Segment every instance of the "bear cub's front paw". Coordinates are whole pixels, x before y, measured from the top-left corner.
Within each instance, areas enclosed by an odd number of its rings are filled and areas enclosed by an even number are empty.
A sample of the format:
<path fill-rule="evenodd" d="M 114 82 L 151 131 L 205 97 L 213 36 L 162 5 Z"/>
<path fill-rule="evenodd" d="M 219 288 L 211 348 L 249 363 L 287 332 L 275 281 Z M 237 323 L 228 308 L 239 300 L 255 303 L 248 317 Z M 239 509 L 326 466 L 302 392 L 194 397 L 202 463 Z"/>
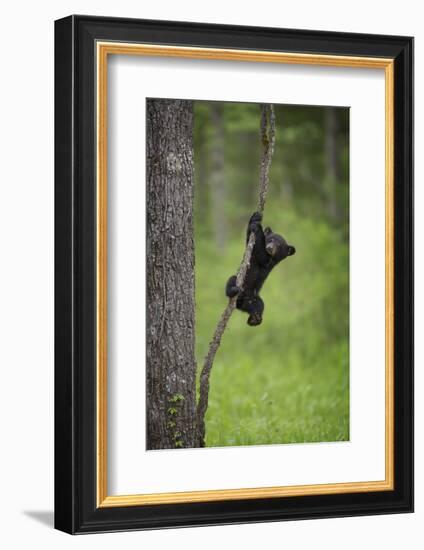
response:
<path fill-rule="evenodd" d="M 254 223 L 258 223 L 262 221 L 262 213 L 258 212 L 255 212 L 251 217 L 249 222 L 250 224 Z"/>
<path fill-rule="evenodd" d="M 255 212 L 251 217 L 249 221 L 249 225 L 248 228 L 249 232 L 253 232 L 255 233 L 259 230 L 260 226 L 260 223 L 262 219 L 262 214 L 259 212 Z"/>

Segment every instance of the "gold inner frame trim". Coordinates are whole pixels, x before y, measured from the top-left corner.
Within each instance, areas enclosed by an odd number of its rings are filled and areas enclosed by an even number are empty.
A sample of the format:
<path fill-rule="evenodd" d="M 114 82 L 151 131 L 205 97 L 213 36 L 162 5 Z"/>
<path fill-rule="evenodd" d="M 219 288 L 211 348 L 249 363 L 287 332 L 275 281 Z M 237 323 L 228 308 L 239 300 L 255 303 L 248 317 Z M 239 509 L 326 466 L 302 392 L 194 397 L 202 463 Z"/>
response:
<path fill-rule="evenodd" d="M 97 63 L 97 223 L 97 316 L 97 339 L 96 343 L 97 377 L 97 507 L 111 507 L 234 500 L 246 499 L 385 491 L 394 490 L 394 182 L 394 59 L 380 58 L 273 52 L 246 50 L 169 46 L 146 44 L 98 41 L 96 45 Z M 109 496 L 107 492 L 107 65 L 108 55 L 131 55 L 275 63 L 358 68 L 384 69 L 385 73 L 385 233 L 385 355 L 385 480 L 374 481 L 233 489 Z"/>

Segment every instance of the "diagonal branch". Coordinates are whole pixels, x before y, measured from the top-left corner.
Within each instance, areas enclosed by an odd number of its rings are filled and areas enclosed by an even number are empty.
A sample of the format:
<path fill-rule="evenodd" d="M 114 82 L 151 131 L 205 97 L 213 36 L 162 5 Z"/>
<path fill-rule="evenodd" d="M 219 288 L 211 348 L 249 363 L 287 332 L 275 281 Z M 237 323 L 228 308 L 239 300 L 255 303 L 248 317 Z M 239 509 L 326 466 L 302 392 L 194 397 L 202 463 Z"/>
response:
<path fill-rule="evenodd" d="M 219 347 L 224 332 L 230 318 L 236 306 L 237 296 L 230 299 L 217 325 L 206 356 L 200 377 L 199 392 L 199 398 L 197 408 L 197 424 L 199 440 L 199 446 L 205 447 L 205 417 L 208 406 L 209 388 L 209 381 L 214 359 Z M 261 107 L 261 123 L 260 127 L 262 147 L 260 170 L 260 178 L 258 198 L 258 211 L 263 212 L 268 190 L 269 174 L 275 141 L 275 114 L 273 104 L 267 105 L 263 104 Z M 236 285 L 243 290 L 245 277 L 250 264 L 251 257 L 255 242 L 255 235 L 251 232 L 240 267 L 237 274 Z"/>

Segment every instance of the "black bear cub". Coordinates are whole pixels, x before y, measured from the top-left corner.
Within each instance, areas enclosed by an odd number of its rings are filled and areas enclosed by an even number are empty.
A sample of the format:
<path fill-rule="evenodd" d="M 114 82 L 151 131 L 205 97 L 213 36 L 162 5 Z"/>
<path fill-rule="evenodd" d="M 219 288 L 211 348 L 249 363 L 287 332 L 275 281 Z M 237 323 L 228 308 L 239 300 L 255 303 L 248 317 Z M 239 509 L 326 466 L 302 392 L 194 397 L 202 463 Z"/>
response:
<path fill-rule="evenodd" d="M 236 276 L 229 277 L 226 287 L 226 296 L 230 298 L 237 296 L 236 307 L 240 310 L 249 313 L 247 323 L 251 326 L 261 325 L 264 308 L 264 301 L 259 297 L 259 292 L 269 274 L 276 265 L 287 257 L 295 254 L 295 248 L 287 243 L 283 237 L 272 232 L 271 228 L 268 227 L 263 230 L 261 225 L 262 217 L 262 213 L 256 212 L 250 218 L 247 230 L 247 241 L 248 243 L 251 231 L 255 234 L 255 242 L 251 258 L 250 265 L 246 273 L 243 292 L 236 284 Z"/>

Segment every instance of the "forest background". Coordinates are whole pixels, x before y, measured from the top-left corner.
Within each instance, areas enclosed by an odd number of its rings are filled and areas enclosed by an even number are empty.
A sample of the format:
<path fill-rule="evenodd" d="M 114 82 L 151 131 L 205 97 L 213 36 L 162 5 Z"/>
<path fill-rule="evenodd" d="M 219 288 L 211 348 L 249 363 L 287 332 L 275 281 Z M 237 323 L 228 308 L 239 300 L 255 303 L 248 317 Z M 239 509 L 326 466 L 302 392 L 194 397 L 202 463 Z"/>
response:
<path fill-rule="evenodd" d="M 214 446 L 341 441 L 349 439 L 349 112 L 347 108 L 275 105 L 276 121 L 276 138 L 264 223 L 296 247 L 296 255 L 275 267 L 261 292 L 265 304 L 264 321 L 259 327 L 248 327 L 246 315 L 238 311 L 232 315 L 214 362 L 206 421 L 206 446 Z M 195 205 L 196 357 L 199 371 L 218 319 L 226 303 L 224 288 L 229 276 L 236 273 L 244 250 L 246 226 L 250 216 L 256 208 L 260 160 L 259 120 L 260 105 L 252 104 L 194 101 L 194 122 Z"/>

